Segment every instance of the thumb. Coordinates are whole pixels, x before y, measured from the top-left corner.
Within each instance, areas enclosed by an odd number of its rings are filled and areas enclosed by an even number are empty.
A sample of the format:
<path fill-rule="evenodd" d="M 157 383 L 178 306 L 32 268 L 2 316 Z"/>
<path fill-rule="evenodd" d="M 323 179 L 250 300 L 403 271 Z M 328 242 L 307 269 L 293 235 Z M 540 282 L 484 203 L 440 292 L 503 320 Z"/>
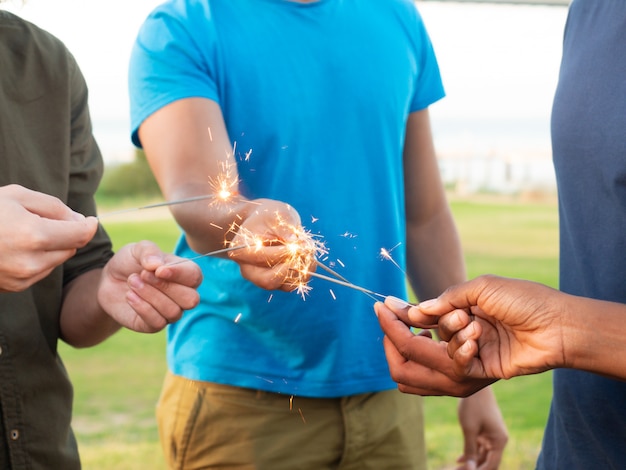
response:
<path fill-rule="evenodd" d="M 466 455 L 462 455 L 457 461 L 457 463 L 463 463 L 464 465 L 462 468 L 465 470 L 475 470 L 477 469 L 477 465 L 476 460 L 475 458 L 469 458 L 468 459 Z"/>
<path fill-rule="evenodd" d="M 478 430 L 473 427 L 466 427 L 463 429 L 464 439 L 464 453 L 458 460 L 459 463 L 464 463 L 464 470 L 474 470 L 477 468 L 478 452 Z"/>

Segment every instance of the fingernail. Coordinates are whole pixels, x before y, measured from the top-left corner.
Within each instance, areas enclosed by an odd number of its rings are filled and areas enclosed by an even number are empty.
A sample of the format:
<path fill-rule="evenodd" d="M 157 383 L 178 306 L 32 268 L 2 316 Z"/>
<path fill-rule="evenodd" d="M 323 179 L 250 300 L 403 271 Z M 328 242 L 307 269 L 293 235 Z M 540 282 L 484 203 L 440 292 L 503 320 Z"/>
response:
<path fill-rule="evenodd" d="M 138 289 L 142 288 L 144 284 L 139 275 L 135 274 L 131 274 L 128 280 L 129 285 L 134 289 Z"/>
<path fill-rule="evenodd" d="M 410 306 L 408 302 L 396 297 L 392 296 L 387 296 L 385 299 L 385 303 L 390 307 L 398 309 L 404 309 Z"/>
<path fill-rule="evenodd" d="M 381 302 L 380 301 L 376 301 L 373 307 L 374 311 L 375 314 L 378 319 L 379 316 L 378 311 L 377 309 L 379 304 L 381 304 Z"/>
<path fill-rule="evenodd" d="M 428 308 L 434 305 L 437 301 L 437 299 L 430 299 L 419 303 L 418 306 L 418 307 L 423 308 Z"/>
<path fill-rule="evenodd" d="M 86 217 L 82 214 L 74 211 L 72 213 L 72 219 L 75 221 L 83 221 L 85 218 Z"/>
<path fill-rule="evenodd" d="M 146 263 L 151 266 L 155 265 L 158 266 L 163 265 L 164 261 L 162 257 L 157 255 L 149 255 L 146 259 Z"/>

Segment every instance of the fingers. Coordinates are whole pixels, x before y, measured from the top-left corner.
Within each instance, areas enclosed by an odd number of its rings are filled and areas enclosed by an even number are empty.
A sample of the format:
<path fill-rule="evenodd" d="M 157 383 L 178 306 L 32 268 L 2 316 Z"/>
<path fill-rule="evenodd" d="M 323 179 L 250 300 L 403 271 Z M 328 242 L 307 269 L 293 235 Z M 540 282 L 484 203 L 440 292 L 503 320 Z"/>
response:
<path fill-rule="evenodd" d="M 412 311 L 416 310 L 415 306 L 413 306 L 402 300 L 392 296 L 385 297 L 385 305 L 400 319 L 405 323 L 415 327 L 428 329 L 437 327 L 438 317 L 423 314 L 417 310 L 417 313 L 412 315 Z"/>
<path fill-rule="evenodd" d="M 420 313 L 427 315 L 442 315 L 457 309 L 468 309 L 478 305 L 479 298 L 493 283 L 499 279 L 497 276 L 487 275 L 483 275 L 474 279 L 448 288 L 437 298 L 421 302 L 418 306 L 418 310 L 414 314 Z"/>
<path fill-rule="evenodd" d="M 316 270 L 315 253 L 310 250 L 298 250 L 299 244 L 291 245 L 284 243 L 267 245 L 261 245 L 231 252 L 229 254 L 231 258 L 238 262 L 243 277 L 262 288 L 270 290 L 278 289 L 286 291 L 292 291 L 305 285 L 311 277 L 307 274 Z"/>
<path fill-rule="evenodd" d="M 463 465 L 458 468 L 465 470 L 497 470 L 500 466 L 502 458 L 504 447 L 506 443 L 493 442 L 484 435 L 474 436 L 466 436 L 465 447 L 464 454 L 456 461 Z"/>
<path fill-rule="evenodd" d="M 447 343 L 434 341 L 428 331 L 417 335 L 413 333 L 408 325 L 402 322 L 400 318 L 383 303 L 377 302 L 374 307 L 380 324 L 385 334 L 383 343 L 387 360 L 392 378 L 398 385 L 399 391 L 423 395 L 446 395 L 464 397 L 472 394 L 495 381 L 479 377 L 473 378 L 466 375 L 457 373 L 457 364 L 448 356 Z M 468 367 L 473 370 L 475 358 L 471 358 L 471 363 Z"/>
<path fill-rule="evenodd" d="M 199 302 L 199 296 L 196 289 L 202 281 L 202 273 L 199 267 L 192 262 L 164 264 L 181 261 L 182 258 L 164 254 L 154 245 L 149 243 L 142 246 L 142 264 L 144 268 L 139 275 L 131 274 L 128 281 L 132 290 L 140 299 L 133 299 L 135 310 L 148 324 L 163 328 L 161 318 L 165 319 L 167 323 L 172 323 L 178 320 L 184 311 L 195 307 Z"/>
<path fill-rule="evenodd" d="M 260 287 L 268 290 L 275 289 L 290 291 L 297 289 L 305 289 L 309 278 L 308 273 L 315 271 L 317 255 L 322 251 L 322 245 L 301 226 L 299 214 L 289 205 L 276 200 L 258 199 L 259 207 L 249 214 L 238 230 L 232 241 L 234 245 L 245 246 L 245 249 L 230 252 L 229 257 L 238 263 L 243 277 Z"/>
<path fill-rule="evenodd" d="M 83 217 L 82 220 L 76 220 L 69 221 L 61 220 L 39 219 L 36 223 L 37 231 L 30 240 L 32 244 L 46 251 L 55 251 L 70 250 L 80 248 L 86 245 L 94 236 L 98 227 L 98 220 L 94 217 Z"/>
<path fill-rule="evenodd" d="M 99 291 L 100 304 L 120 324 L 135 331 L 146 332 L 159 331 L 167 325 L 180 319 L 184 311 L 195 307 L 199 302 L 199 296 L 196 289 L 202 280 L 202 273 L 198 265 L 190 261 L 182 262 L 182 258 L 162 253 L 154 243 L 145 241 L 125 246 L 119 250 L 106 266 L 105 271 L 107 281 Z M 116 302 L 110 299 L 125 299 Z"/>
<path fill-rule="evenodd" d="M 157 267 L 154 272 L 156 277 L 162 281 L 195 288 L 199 286 L 203 278 L 202 272 L 198 265 L 190 261 L 181 262 L 185 259 L 172 255 L 165 256 L 166 263 Z"/>
<path fill-rule="evenodd" d="M 28 243 L 37 249 L 48 251 L 79 248 L 85 245 L 93 236 L 97 228 L 97 219 L 90 217 L 86 218 L 81 214 L 74 212 L 58 198 L 16 185 L 10 185 L 0 188 L 0 195 L 3 199 L 3 203 L 0 209 L 6 219 L 17 223 L 13 228 L 17 228 L 26 239 L 22 243 Z"/>
<path fill-rule="evenodd" d="M 83 216 L 74 212 L 57 198 L 16 185 L 0 187 L 0 219 L 10 222 L 0 226 L 0 251 L 2 255 L 0 262 L 0 290 L 7 292 L 21 291 L 50 274 L 53 269 L 74 255 L 77 249 L 85 246 L 94 235 L 98 226 L 97 218 Z"/>
<path fill-rule="evenodd" d="M 11 184 L 1 188 L 1 196 L 13 200 L 18 203 L 30 212 L 44 218 L 68 221 L 84 219 L 84 216 L 73 211 L 59 199 L 53 196 L 26 188 L 15 184 Z"/>
<path fill-rule="evenodd" d="M 128 283 L 129 288 L 126 299 L 146 328 L 141 327 L 140 331 L 150 332 L 159 331 L 168 324 L 178 321 L 185 311 L 194 307 L 199 303 L 199 296 L 195 288 L 184 285 L 161 281 L 154 273 L 143 271 L 141 275 L 133 274 L 129 276 Z"/>
<path fill-rule="evenodd" d="M 466 311 L 457 309 L 440 317 L 438 324 L 438 332 L 441 338 L 446 341 L 451 341 L 454 337 L 454 341 L 459 342 L 458 333 L 466 327 L 472 322 L 472 319 Z M 466 336 L 462 335 L 462 341 L 468 338 Z"/>

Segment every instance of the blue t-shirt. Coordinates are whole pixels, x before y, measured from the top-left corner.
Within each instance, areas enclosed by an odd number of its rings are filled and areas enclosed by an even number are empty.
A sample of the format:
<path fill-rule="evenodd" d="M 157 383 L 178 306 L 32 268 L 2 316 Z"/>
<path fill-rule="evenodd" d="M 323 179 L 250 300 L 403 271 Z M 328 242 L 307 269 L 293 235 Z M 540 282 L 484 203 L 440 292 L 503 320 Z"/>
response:
<path fill-rule="evenodd" d="M 571 5 L 565 31 L 562 64 L 552 114 L 553 153 L 558 185 L 560 209 L 560 289 L 568 293 L 611 301 L 626 303 L 626 2 L 622 0 L 574 0 Z M 579 371 L 562 369 L 554 371 L 554 394 L 538 468 L 547 470 L 562 469 L 626 469 L 626 383 Z M 595 328 L 610 328 L 611 324 L 590 324 L 588 334 L 593 336 Z"/>
<path fill-rule="evenodd" d="M 205 97 L 220 104 L 236 155 L 242 193 L 249 198 L 271 198 L 290 203 L 300 214 L 305 228 L 321 238 L 329 252 L 322 261 L 352 282 L 382 294 L 407 298 L 404 272 L 380 257 L 381 248 L 399 247 L 391 253 L 400 266 L 405 265 L 404 183 L 402 157 L 406 121 L 410 113 L 424 109 L 444 95 L 436 59 L 420 16 L 411 0 L 321 0 L 310 4 L 278 0 L 174 0 L 157 7 L 140 30 L 130 63 L 130 89 L 133 139 L 138 146 L 137 130 L 143 120 L 168 103 L 188 97 Z M 373 300 L 361 293 L 314 278 L 311 292 L 303 298 L 294 293 L 261 290 L 242 278 L 237 264 L 229 260 L 206 258 L 199 261 L 205 276 L 200 288 L 201 304 L 168 329 L 167 364 L 174 373 L 190 378 L 303 396 L 334 397 L 394 388 L 384 354 L 381 331 L 373 311 Z M 194 256 L 183 235 L 176 250 L 181 256 Z"/>

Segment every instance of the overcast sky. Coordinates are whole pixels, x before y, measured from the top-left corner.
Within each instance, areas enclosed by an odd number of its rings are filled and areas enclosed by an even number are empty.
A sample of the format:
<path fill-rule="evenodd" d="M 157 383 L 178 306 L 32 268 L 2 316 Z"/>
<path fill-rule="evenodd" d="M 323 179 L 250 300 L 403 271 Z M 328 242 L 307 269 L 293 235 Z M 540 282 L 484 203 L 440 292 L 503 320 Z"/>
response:
<path fill-rule="evenodd" d="M 422 2 L 417 1 L 418 7 L 422 13 L 437 53 L 447 93 L 446 98 L 432 107 L 433 125 L 437 135 L 447 135 L 448 141 L 438 143 L 439 148 L 452 144 L 450 134 L 442 131 L 450 120 L 466 121 L 471 135 L 472 121 L 489 120 L 517 122 L 521 119 L 534 122 L 539 128 L 546 127 L 558 70 L 566 8 L 554 7 Z M 62 39 L 77 58 L 90 88 L 90 103 L 96 134 L 105 155 L 110 159 L 118 158 L 110 154 L 131 149 L 128 136 L 128 99 L 126 81 L 128 57 L 133 40 L 142 21 L 159 0 L 28 0 L 26 4 L 10 0 L 3 7 L 37 24 Z M 485 136 L 475 138 L 486 139 L 490 132 L 486 128 Z M 501 130 L 493 129 L 494 137 Z"/>

